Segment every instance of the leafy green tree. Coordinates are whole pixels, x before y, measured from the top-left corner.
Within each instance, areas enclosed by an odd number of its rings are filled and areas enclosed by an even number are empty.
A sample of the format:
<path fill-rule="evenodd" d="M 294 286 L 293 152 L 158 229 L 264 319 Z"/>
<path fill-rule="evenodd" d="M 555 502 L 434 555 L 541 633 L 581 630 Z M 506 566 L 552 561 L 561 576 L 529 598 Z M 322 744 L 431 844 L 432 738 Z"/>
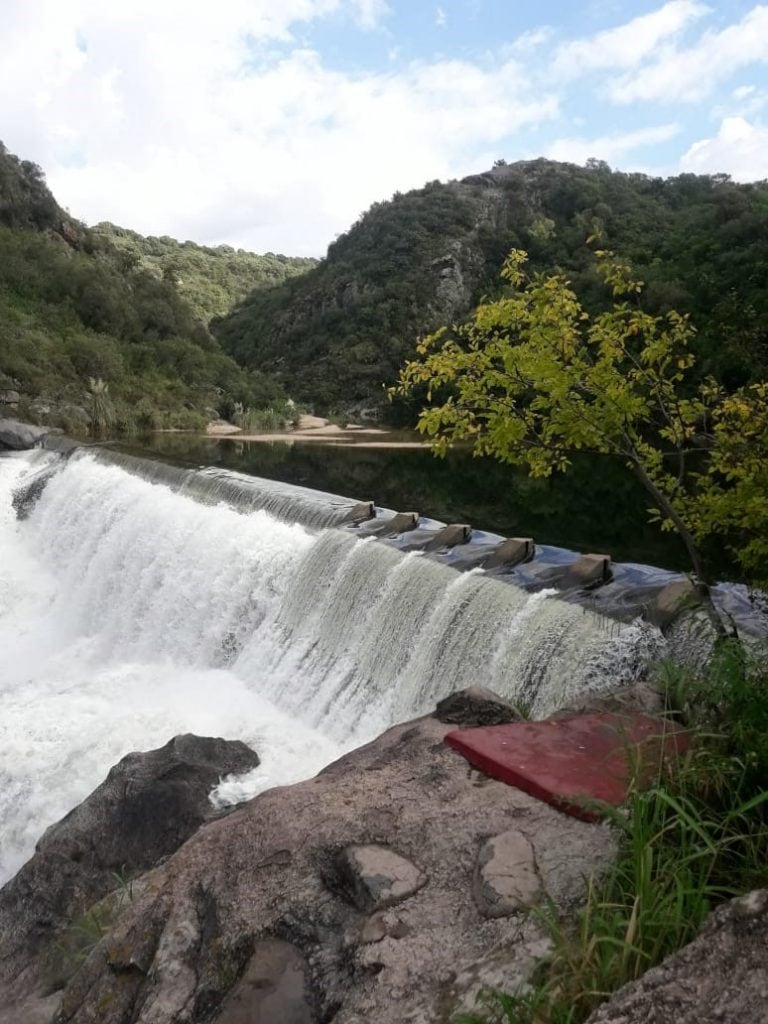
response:
<path fill-rule="evenodd" d="M 434 439 L 436 453 L 443 453 L 456 441 L 470 441 L 475 452 L 526 468 L 534 478 L 569 469 L 573 453 L 584 452 L 621 459 L 635 473 L 649 495 L 651 516 L 665 529 L 677 531 L 687 550 L 693 571 L 703 581 L 706 576 L 700 549 L 701 538 L 713 533 L 732 535 L 736 555 L 754 578 L 765 580 L 768 527 L 768 384 L 751 385 L 727 396 L 713 380 L 695 383 L 692 344 L 696 333 L 687 316 L 671 311 L 660 317 L 644 312 L 638 300 L 643 288 L 628 266 L 608 252 L 597 252 L 597 272 L 611 290 L 615 301 L 604 313 L 588 314 L 563 274 L 526 276 L 526 253 L 513 249 L 501 270 L 510 293 L 479 305 L 466 325 L 439 329 L 418 344 L 418 358 L 404 365 L 394 393 L 404 397 L 426 384 L 428 405 L 420 414 L 419 429 Z"/>

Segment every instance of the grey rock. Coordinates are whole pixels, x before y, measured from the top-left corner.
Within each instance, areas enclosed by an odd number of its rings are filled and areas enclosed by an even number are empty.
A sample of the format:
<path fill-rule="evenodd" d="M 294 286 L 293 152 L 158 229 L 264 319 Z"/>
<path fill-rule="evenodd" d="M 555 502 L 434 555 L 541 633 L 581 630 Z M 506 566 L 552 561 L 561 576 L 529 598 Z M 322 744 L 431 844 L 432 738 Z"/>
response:
<path fill-rule="evenodd" d="M 277 940 L 268 940 L 257 944 L 250 961 L 238 983 L 224 1001 L 216 1024 L 303 1024 L 313 1024 L 317 1019 L 312 1009 L 307 986 L 307 964 L 299 950 L 291 944 Z"/>
<path fill-rule="evenodd" d="M 403 938 L 411 932 L 411 927 L 393 910 L 375 912 L 363 925 L 360 938 L 363 944 L 378 942 L 388 936 L 396 939 Z"/>
<path fill-rule="evenodd" d="M 15 490 L 12 497 L 12 504 L 18 519 L 22 520 L 28 518 L 51 478 L 56 474 L 61 467 L 59 463 L 53 463 L 28 474 L 23 478 L 21 484 Z"/>
<path fill-rule="evenodd" d="M 15 406 L 19 403 L 21 396 L 17 390 L 0 390 L 0 404 Z"/>
<path fill-rule="evenodd" d="M 264 792 L 226 817 L 206 823 L 176 852 L 141 877 L 133 898 L 60 995 L 59 1023 L 80 1024 L 199 1024 L 248 1005 L 245 979 L 264 979 L 288 1000 L 298 987 L 280 980 L 274 953 L 259 945 L 272 940 L 288 944 L 301 955 L 311 1010 L 318 1019 L 348 1024 L 374 1020 L 379 1024 L 441 1024 L 449 1019 L 465 987 L 473 989 L 489 976 L 508 988 L 528 971 L 544 936 L 538 923 L 485 917 L 478 910 L 472 890 L 479 846 L 487 839 L 489 821 L 499 833 L 516 828 L 532 843 L 543 887 L 561 909 L 582 901 L 586 876 L 610 863 L 614 847 L 609 829 L 567 817 L 521 791 L 476 773 L 443 739 L 452 727 L 427 718 L 395 728 L 329 766 L 313 780 Z M 384 911 L 360 910 L 345 887 L 339 858 L 350 847 L 376 847 L 375 872 L 387 874 L 396 855 L 399 872 L 416 870 L 429 881 Z M 49 996 L 41 947 L 21 953 L 7 938 L 0 950 L 0 1024 L 32 1024 L 18 1009 L 35 996 Z M 0 936 L 6 932 L 15 912 L 0 908 Z M 488 955 L 496 956 L 492 972 L 481 966 Z M 380 867 L 381 847 L 387 851 L 386 867 Z M 303 1013 L 300 1001 L 286 1004 Z"/>
<path fill-rule="evenodd" d="M 480 851 L 474 883 L 475 900 L 482 914 L 487 917 L 504 917 L 534 904 L 541 894 L 541 881 L 537 870 L 533 846 L 526 837 L 516 830 L 509 830 L 488 840 Z"/>
<path fill-rule="evenodd" d="M 768 890 L 756 890 L 721 907 L 713 913 L 696 939 L 635 982 L 622 989 L 590 1016 L 588 1024 L 759 1024 L 768 1020 Z"/>
<path fill-rule="evenodd" d="M 105 781 L 81 804 L 43 834 L 34 855 L 0 891 L 0 991 L 4 972 L 14 965 L 21 971 L 35 951 L 43 950 L 72 918 L 116 887 L 116 874 L 127 877 L 146 870 L 174 851 L 214 813 L 207 795 L 223 775 L 249 770 L 259 764 L 258 756 L 242 742 L 182 735 L 155 751 L 129 754 L 111 769 Z"/>
<path fill-rule="evenodd" d="M 426 883 L 427 878 L 412 862 L 389 848 L 381 845 L 355 845 L 345 849 L 340 856 L 340 869 L 353 901 L 360 910 L 368 911 L 389 906 L 411 896 Z"/>
<path fill-rule="evenodd" d="M 28 424 L 13 419 L 3 418 L 0 421 L 0 449 L 23 450 L 36 447 L 52 429 L 48 427 L 41 427 Z"/>
<path fill-rule="evenodd" d="M 437 704 L 434 716 L 438 721 L 448 724 L 468 726 L 484 726 L 504 724 L 520 720 L 522 716 L 517 709 L 491 690 L 483 687 L 470 687 L 446 696 Z"/>

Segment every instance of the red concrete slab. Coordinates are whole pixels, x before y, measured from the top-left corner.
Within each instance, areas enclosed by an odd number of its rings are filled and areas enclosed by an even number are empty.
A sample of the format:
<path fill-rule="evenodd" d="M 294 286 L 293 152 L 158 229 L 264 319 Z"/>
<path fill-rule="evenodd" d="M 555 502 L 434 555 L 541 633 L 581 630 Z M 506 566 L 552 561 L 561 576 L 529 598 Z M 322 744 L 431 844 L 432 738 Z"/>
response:
<path fill-rule="evenodd" d="M 621 715 L 606 713 L 595 713 L 536 722 L 521 722 L 455 731 L 446 735 L 445 741 L 486 774 L 516 787 L 582 820 L 593 821 L 599 817 L 598 801 L 618 807 L 626 800 L 630 777 L 635 776 L 650 782 L 664 758 L 680 753 L 688 747 L 688 735 L 672 723 L 643 714 Z"/>

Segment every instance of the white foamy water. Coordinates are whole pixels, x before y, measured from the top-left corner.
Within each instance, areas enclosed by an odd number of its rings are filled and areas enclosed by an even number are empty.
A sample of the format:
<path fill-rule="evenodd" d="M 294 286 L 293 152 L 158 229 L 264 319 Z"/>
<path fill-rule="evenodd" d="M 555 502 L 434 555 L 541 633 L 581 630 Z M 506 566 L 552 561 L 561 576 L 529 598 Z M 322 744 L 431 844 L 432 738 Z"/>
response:
<path fill-rule="evenodd" d="M 214 799 L 235 802 L 270 786 L 309 776 L 340 753 L 396 722 L 429 710 L 440 697 L 469 684 L 486 685 L 542 715 L 567 702 L 575 693 L 635 679 L 661 640 L 649 626 L 608 623 L 575 606 L 524 592 L 476 573 L 460 574 L 420 555 L 403 556 L 383 544 L 333 530 L 318 533 L 274 519 L 266 511 L 243 510 L 201 503 L 178 491 L 81 452 L 49 481 L 28 520 L 17 521 L 10 502 L 14 488 L 51 456 L 35 453 L 0 460 L 0 880 L 10 875 L 31 852 L 42 831 L 91 791 L 125 752 L 159 746 L 181 731 L 244 740 L 259 753 L 263 764 L 243 778 L 223 781 Z"/>

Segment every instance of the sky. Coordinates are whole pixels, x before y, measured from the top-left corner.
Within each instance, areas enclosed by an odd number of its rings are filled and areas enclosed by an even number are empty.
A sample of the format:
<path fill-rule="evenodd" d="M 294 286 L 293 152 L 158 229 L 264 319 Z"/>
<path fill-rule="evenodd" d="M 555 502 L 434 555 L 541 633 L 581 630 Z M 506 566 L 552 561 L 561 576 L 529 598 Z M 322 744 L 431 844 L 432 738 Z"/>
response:
<path fill-rule="evenodd" d="M 515 160 L 544 156 L 580 163 L 596 157 L 619 169 L 656 174 L 728 173 L 741 182 L 768 178 L 768 5 L 739 0 L 298 0 L 0 0 L 0 138 L 13 153 L 41 164 L 59 202 L 88 224 L 108 220 L 144 233 L 286 254 L 317 256 L 372 203 L 432 180 L 456 178 L 488 169 L 496 159 Z"/>

